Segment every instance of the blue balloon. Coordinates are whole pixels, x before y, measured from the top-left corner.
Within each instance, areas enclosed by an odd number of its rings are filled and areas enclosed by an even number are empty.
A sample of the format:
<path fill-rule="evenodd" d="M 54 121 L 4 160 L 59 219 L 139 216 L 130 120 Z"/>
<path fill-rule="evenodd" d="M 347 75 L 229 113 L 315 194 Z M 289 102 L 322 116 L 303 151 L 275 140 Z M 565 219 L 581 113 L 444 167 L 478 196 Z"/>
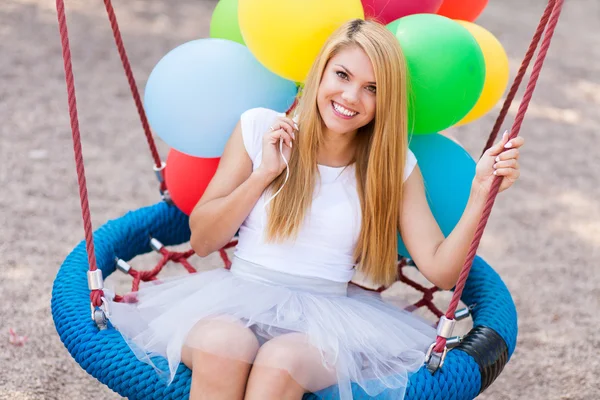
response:
<path fill-rule="evenodd" d="M 200 157 L 220 157 L 230 135 L 243 112 L 254 107 L 267 107 L 283 113 L 293 102 L 297 91 L 296 84 L 269 71 L 257 60 L 246 46 L 226 39 L 207 38 L 190 41 L 179 46 L 167 53 L 157 64 L 149 76 L 144 95 L 144 104 L 150 125 L 157 135 L 171 147 L 188 155 Z"/>
<path fill-rule="evenodd" d="M 472 182 L 475 175 L 476 162 L 460 145 L 444 136 L 437 134 L 413 135 L 410 141 L 409 148 L 414 153 L 423 176 L 428 203 L 434 216 L 444 235 L 448 236 L 461 218 L 469 198 Z M 400 236 L 398 236 L 398 254 L 412 259 Z"/>

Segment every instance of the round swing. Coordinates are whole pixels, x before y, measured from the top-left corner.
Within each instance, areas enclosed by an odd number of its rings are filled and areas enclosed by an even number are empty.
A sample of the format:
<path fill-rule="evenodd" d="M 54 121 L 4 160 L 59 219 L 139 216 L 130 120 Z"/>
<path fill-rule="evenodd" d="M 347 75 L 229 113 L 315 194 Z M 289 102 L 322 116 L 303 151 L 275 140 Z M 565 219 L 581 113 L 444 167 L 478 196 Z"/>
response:
<path fill-rule="evenodd" d="M 130 399 L 180 399 L 189 396 L 191 371 L 181 363 L 172 384 L 165 386 L 151 366 L 138 360 L 120 335 L 110 324 L 110 313 L 105 300 L 109 295 L 116 301 L 133 301 L 103 289 L 103 279 L 118 270 L 133 277 L 132 291 L 137 291 L 141 282 L 156 280 L 157 275 L 168 262 L 180 263 L 190 274 L 196 271 L 187 259 L 195 252 L 172 252 L 165 247 L 186 243 L 190 236 L 187 215 L 172 204 L 163 177 L 164 168 L 155 146 L 120 34 L 110 0 L 104 0 L 119 52 L 153 157 L 163 199 L 157 204 L 129 212 L 120 218 L 109 221 L 97 230 L 92 231 L 80 137 L 69 43 L 63 0 L 56 0 L 57 12 L 62 44 L 72 132 L 85 233 L 85 238 L 67 257 L 59 270 L 53 286 L 51 307 L 55 326 L 62 341 L 72 356 L 87 372 L 119 394 Z M 399 256 L 398 273 L 400 281 L 423 293 L 423 298 L 410 308 L 426 307 L 439 318 L 437 338 L 430 348 L 424 366 L 411 376 L 405 399 L 472 399 L 485 390 L 499 375 L 515 349 L 517 332 L 516 309 L 509 292 L 499 276 L 476 252 L 502 179 L 496 178 L 447 311 L 443 313 L 436 308 L 432 300 L 437 288 L 427 288 L 407 278 L 403 268 L 416 267 L 409 258 Z M 542 43 L 521 104 L 510 133 L 510 139 L 517 136 L 530 101 L 563 4 L 563 0 L 549 0 L 531 43 L 483 151 L 492 145 L 542 37 Z M 160 262 L 151 270 L 140 272 L 127 263 L 137 256 L 152 251 L 160 253 Z M 473 329 L 463 337 L 453 336 L 454 323 L 470 315 L 473 321 Z M 305 395 L 305 399 L 336 399 L 337 389 L 333 386 L 318 393 Z M 226 250 L 237 244 L 234 239 L 219 252 L 227 269 L 231 266 Z M 354 386 L 354 399 L 369 398 L 358 386 Z M 383 399 L 397 398 L 390 389 L 377 397 Z M 469 306 L 457 311 L 459 300 Z M 159 365 L 167 361 L 159 358 L 152 360 Z"/>

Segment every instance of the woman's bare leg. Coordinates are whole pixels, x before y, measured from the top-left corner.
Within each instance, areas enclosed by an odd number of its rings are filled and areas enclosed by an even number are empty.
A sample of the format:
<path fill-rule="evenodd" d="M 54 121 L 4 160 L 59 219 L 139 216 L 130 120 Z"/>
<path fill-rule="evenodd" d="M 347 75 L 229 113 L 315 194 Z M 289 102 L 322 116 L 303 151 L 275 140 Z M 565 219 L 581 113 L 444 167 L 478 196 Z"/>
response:
<path fill-rule="evenodd" d="M 320 352 L 308 343 L 304 335 L 295 333 L 279 336 L 269 341 L 260 348 L 248 380 L 245 400 L 300 400 L 305 392 L 314 392 L 330 386 L 336 382 L 336 375 L 334 370 L 329 370 L 323 366 Z"/>
<path fill-rule="evenodd" d="M 191 331 L 182 350 L 182 360 L 192 371 L 192 381 L 190 393 L 190 400 L 243 400 L 251 365 L 258 351 L 259 344 L 255 335 L 238 321 L 225 318 L 219 318 L 198 323 Z"/>

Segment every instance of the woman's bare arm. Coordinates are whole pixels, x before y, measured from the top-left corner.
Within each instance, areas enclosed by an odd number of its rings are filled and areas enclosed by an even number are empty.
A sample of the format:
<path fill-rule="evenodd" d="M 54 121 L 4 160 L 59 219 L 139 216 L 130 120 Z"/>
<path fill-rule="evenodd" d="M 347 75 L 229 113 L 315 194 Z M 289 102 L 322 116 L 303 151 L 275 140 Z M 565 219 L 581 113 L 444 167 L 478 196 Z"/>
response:
<path fill-rule="evenodd" d="M 418 165 L 404 185 L 403 202 L 399 223 L 404 243 L 424 276 L 441 289 L 451 289 L 456 283 L 473 239 L 496 175 L 503 178 L 498 191 L 506 190 L 517 180 L 520 174 L 518 161 L 520 148 L 525 142 L 521 136 L 510 140 L 506 131 L 501 140 L 487 150 L 477 163 L 470 194 L 466 207 L 459 221 L 450 234 L 445 238 L 432 214 L 425 196 L 423 179 Z"/>
<path fill-rule="evenodd" d="M 227 143 L 215 174 L 202 197 L 191 213 L 189 222 L 191 230 L 190 245 L 198 255 L 205 256 L 221 248 L 229 242 L 251 211 L 263 192 L 272 181 L 273 177 L 259 170 L 252 172 L 252 162 L 245 149 L 242 137 L 240 123 L 238 123 Z"/>
<path fill-rule="evenodd" d="M 400 216 L 400 227 L 404 244 L 421 272 L 430 282 L 442 289 L 450 290 L 456 283 L 485 205 L 486 197 L 475 185 L 472 190 L 467 205 L 461 218 L 451 233 L 445 238 L 431 211 L 425 195 L 423 179 L 418 165 L 404 184 L 403 204 Z"/>

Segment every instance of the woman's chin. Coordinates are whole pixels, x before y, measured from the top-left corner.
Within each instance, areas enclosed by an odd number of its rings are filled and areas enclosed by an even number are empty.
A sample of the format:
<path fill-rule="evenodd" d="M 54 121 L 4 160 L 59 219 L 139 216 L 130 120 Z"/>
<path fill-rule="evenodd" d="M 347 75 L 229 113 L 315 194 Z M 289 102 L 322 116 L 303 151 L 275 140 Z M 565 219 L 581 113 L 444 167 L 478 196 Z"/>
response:
<path fill-rule="evenodd" d="M 355 130 L 352 125 L 354 124 L 349 124 L 345 121 L 341 121 L 334 117 L 330 117 L 325 120 L 325 125 L 328 130 L 332 133 L 339 134 L 343 134 Z"/>

